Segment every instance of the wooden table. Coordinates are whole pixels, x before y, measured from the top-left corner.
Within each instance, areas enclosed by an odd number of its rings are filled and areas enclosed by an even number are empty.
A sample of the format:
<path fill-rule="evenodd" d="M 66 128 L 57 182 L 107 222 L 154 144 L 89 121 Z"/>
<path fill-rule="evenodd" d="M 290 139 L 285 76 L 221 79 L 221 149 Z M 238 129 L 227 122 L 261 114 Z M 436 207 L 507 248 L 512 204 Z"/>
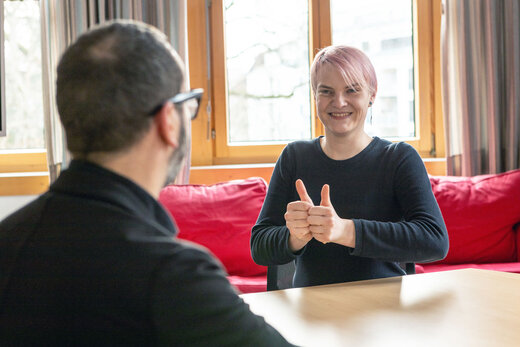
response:
<path fill-rule="evenodd" d="M 240 295 L 250 306 L 252 311 L 262 316 L 292 343 L 304 346 L 483 346 L 520 346 L 520 274 L 471 269 L 449 271 L 400 277 L 276 291 Z"/>

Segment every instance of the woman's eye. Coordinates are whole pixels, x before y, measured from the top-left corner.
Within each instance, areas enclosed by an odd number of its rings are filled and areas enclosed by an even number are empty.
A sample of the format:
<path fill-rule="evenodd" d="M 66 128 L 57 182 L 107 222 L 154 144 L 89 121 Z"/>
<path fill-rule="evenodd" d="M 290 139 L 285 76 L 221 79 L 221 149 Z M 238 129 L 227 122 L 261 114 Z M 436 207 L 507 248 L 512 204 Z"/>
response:
<path fill-rule="evenodd" d="M 356 93 L 357 91 L 357 89 L 353 88 L 348 88 L 347 91 L 347 93 L 350 93 L 348 94 L 352 93 Z"/>
<path fill-rule="evenodd" d="M 329 90 L 321 90 L 320 89 L 319 94 L 324 95 L 330 95 L 331 93 L 331 91 Z"/>

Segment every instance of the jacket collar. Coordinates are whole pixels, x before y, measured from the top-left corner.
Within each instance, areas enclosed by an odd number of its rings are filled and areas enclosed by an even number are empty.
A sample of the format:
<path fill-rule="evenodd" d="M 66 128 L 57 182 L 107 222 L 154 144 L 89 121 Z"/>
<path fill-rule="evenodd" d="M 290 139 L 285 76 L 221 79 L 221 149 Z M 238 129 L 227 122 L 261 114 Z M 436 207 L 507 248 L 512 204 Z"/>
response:
<path fill-rule="evenodd" d="M 51 185 L 50 192 L 77 195 L 85 198 L 107 203 L 126 210 L 134 215 L 143 219 L 148 223 L 157 223 L 171 233 L 176 233 L 176 229 L 170 216 L 158 201 L 142 188 L 132 181 L 114 172 L 93 163 L 87 161 L 77 160 L 72 160 L 68 168 L 61 173 L 56 182 Z"/>

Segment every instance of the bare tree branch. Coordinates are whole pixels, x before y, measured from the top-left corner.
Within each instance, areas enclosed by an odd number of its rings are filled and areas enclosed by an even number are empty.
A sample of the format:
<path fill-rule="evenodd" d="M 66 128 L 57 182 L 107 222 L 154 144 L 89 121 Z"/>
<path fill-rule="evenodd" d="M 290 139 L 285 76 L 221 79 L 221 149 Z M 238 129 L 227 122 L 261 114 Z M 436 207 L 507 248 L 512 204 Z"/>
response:
<path fill-rule="evenodd" d="M 225 11 L 229 10 L 235 3 L 236 2 L 232 1 L 228 4 L 230 5 L 225 6 Z"/>
<path fill-rule="evenodd" d="M 247 51 L 256 47 L 260 47 L 259 46 L 267 48 L 266 49 L 266 50 L 258 54 L 261 55 L 270 52 L 276 51 L 280 49 L 278 48 L 274 48 L 276 49 L 271 48 L 267 45 L 264 43 L 256 43 L 252 45 L 248 47 L 247 47 L 241 51 L 236 54 L 232 56 L 226 57 L 227 60 L 235 59 L 239 57 Z"/>

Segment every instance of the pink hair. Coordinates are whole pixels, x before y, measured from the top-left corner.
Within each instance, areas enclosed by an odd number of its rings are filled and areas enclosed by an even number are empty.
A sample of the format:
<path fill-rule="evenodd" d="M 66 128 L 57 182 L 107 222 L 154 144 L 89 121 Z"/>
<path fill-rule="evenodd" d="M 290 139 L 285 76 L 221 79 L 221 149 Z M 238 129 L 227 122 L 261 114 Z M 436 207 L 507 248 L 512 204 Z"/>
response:
<path fill-rule="evenodd" d="M 345 81 L 348 85 L 358 84 L 363 89 L 367 88 L 370 94 L 375 95 L 377 91 L 377 77 L 373 66 L 366 54 L 354 47 L 339 45 L 324 47 L 316 55 L 311 67 L 311 86 L 314 93 L 316 92 L 317 84 L 317 76 L 319 71 L 323 64 L 328 63 L 337 68 L 341 73 Z"/>

